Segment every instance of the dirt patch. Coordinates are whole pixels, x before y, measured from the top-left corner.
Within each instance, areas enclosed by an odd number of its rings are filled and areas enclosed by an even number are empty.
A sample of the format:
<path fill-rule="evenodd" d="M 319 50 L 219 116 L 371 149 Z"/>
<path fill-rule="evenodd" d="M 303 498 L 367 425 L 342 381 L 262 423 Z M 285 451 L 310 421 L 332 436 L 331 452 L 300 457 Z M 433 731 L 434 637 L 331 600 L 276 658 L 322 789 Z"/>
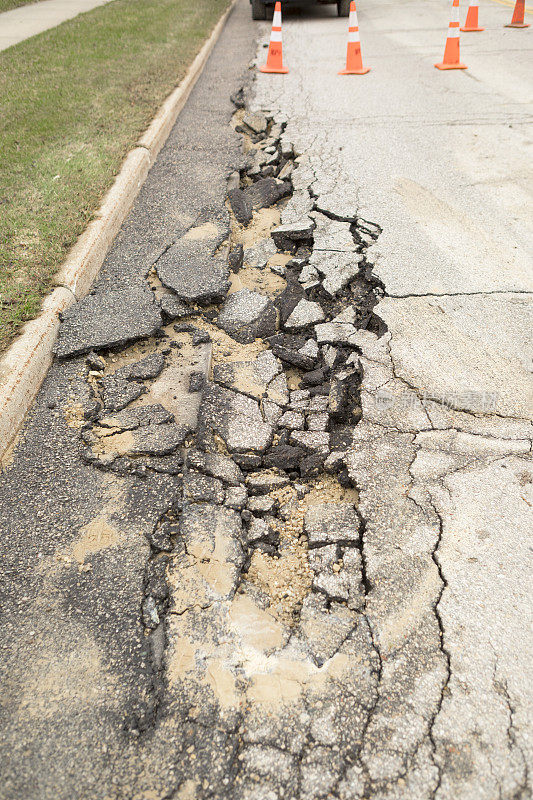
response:
<path fill-rule="evenodd" d="M 121 456 L 130 453 L 134 447 L 135 441 L 132 433 L 128 431 L 122 432 L 118 432 L 113 429 L 92 429 L 96 436 L 102 436 L 97 441 L 93 448 L 93 452 L 100 455 L 112 455 Z"/>
<path fill-rule="evenodd" d="M 298 499 L 296 490 L 291 485 L 272 492 L 268 495 L 278 502 L 287 519 L 277 519 L 272 523 L 279 536 L 278 554 L 274 556 L 259 550 L 254 551 L 246 577 L 248 581 L 256 586 L 270 598 L 269 612 L 277 619 L 292 628 L 297 624 L 302 603 L 311 591 L 314 576 L 308 562 L 308 542 L 304 530 L 305 513 L 310 506 L 338 502 L 355 502 L 358 494 L 354 488 L 343 488 L 334 476 L 323 474 L 311 483 L 309 492 L 303 498 Z"/>
<path fill-rule="evenodd" d="M 93 554 L 114 546 L 119 543 L 121 539 L 121 535 L 114 527 L 109 524 L 107 514 L 103 514 L 89 523 L 80 530 L 80 536 L 76 542 L 72 547 L 72 556 L 80 565 L 84 564 L 86 557 Z"/>
<path fill-rule="evenodd" d="M 207 222 L 199 226 L 189 229 L 183 237 L 184 240 L 199 240 L 216 238 L 219 234 L 219 229 L 213 223 Z"/>
<path fill-rule="evenodd" d="M 269 348 L 267 344 L 260 339 L 248 344 L 241 344 L 237 342 L 214 324 L 204 319 L 197 319 L 194 323 L 199 329 L 208 332 L 211 338 L 212 354 L 212 366 L 219 363 L 239 361 L 253 361 L 259 353 Z"/>
<path fill-rule="evenodd" d="M 81 428 L 84 421 L 84 410 L 81 403 L 70 403 L 65 406 L 64 411 L 64 417 L 67 425 L 71 428 Z"/>
<path fill-rule="evenodd" d="M 240 226 L 233 216 L 231 232 L 232 239 L 235 244 L 242 244 L 245 250 L 252 247 L 262 240 L 269 239 L 272 228 L 279 226 L 281 221 L 281 216 L 279 208 L 273 207 L 258 210 L 253 212 L 253 218 L 251 223 L 246 227 Z"/>
<path fill-rule="evenodd" d="M 233 293 L 241 289 L 246 288 L 269 296 L 273 298 L 279 295 L 283 291 L 286 286 L 286 282 L 284 278 L 274 273 L 268 268 L 262 270 L 256 267 L 244 267 L 237 273 L 230 276 L 231 286 L 229 293 Z"/>

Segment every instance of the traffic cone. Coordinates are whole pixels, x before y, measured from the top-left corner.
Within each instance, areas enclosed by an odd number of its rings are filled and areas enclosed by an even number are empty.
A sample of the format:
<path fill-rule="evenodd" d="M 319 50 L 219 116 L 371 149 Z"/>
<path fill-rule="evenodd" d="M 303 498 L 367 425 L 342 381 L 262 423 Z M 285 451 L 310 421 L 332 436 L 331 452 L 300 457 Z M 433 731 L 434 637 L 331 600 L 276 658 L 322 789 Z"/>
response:
<path fill-rule="evenodd" d="M 467 69 L 466 65 L 462 64 L 460 60 L 459 29 L 459 0 L 453 0 L 452 13 L 452 18 L 449 24 L 448 36 L 447 37 L 443 61 L 434 65 L 437 68 L 441 70 L 458 69 Z"/>
<path fill-rule="evenodd" d="M 346 68 L 338 73 L 339 75 L 360 74 L 364 74 L 370 71 L 370 68 L 363 67 L 362 63 L 361 48 L 358 23 L 356 7 L 356 2 L 352 0 L 350 8 Z"/>
<path fill-rule="evenodd" d="M 282 29 L 281 2 L 276 2 L 273 18 L 273 22 L 266 65 L 260 67 L 260 71 L 266 73 L 277 73 L 284 74 L 288 73 L 288 69 L 283 66 L 282 53 Z"/>
<path fill-rule="evenodd" d="M 506 24 L 505 27 L 521 28 L 530 27 L 529 23 L 524 23 L 525 7 L 525 0 L 516 0 L 512 19 L 511 23 Z"/>
<path fill-rule="evenodd" d="M 480 32 L 484 30 L 484 28 L 479 27 L 478 18 L 478 7 L 477 0 L 470 4 L 467 13 L 466 20 L 464 26 L 459 29 L 463 32 Z"/>

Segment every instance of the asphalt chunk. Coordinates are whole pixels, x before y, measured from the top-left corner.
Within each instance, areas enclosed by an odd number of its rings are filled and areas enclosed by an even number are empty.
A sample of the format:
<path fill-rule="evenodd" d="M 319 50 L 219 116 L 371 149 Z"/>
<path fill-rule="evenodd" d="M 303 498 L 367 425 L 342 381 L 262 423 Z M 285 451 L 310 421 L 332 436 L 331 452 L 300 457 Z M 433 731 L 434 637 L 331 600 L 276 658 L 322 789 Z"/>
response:
<path fill-rule="evenodd" d="M 206 304 L 223 300 L 229 287 L 229 269 L 226 259 L 217 252 L 221 236 L 195 239 L 186 236 L 180 239 L 161 256 L 156 265 L 156 271 L 163 284 L 174 291 L 180 300 L 190 303 Z"/>
<path fill-rule="evenodd" d="M 54 352 L 58 358 L 63 359 L 90 352 L 92 350 L 111 349 L 123 346 L 133 341 L 154 335 L 163 323 L 160 310 L 151 291 L 144 284 L 110 291 L 96 295 L 89 295 L 65 311 L 63 315 Z"/>

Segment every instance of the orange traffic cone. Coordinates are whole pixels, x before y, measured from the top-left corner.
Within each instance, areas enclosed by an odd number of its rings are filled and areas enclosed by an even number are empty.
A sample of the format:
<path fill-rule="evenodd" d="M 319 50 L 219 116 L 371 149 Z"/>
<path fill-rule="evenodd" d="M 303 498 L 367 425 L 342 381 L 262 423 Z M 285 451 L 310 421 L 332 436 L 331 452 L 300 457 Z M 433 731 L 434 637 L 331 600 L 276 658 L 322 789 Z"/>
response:
<path fill-rule="evenodd" d="M 266 73 L 277 73 L 284 74 L 288 73 L 288 69 L 283 66 L 282 51 L 282 29 L 281 2 L 276 2 L 267 60 L 267 65 L 260 67 L 260 71 Z"/>
<path fill-rule="evenodd" d="M 361 49 L 359 31 L 356 7 L 356 2 L 352 0 L 350 7 L 346 68 L 338 73 L 339 75 L 360 74 L 364 74 L 370 71 L 370 68 L 363 67 L 362 62 Z"/>
<path fill-rule="evenodd" d="M 466 65 L 462 64 L 460 60 L 459 29 L 459 0 L 453 0 L 452 13 L 452 18 L 449 24 L 448 37 L 447 37 L 443 61 L 434 65 L 437 68 L 441 70 L 458 69 L 467 69 Z"/>
<path fill-rule="evenodd" d="M 516 0 L 512 19 L 511 23 L 506 24 L 505 27 L 522 28 L 529 27 L 529 23 L 524 23 L 525 5 L 525 0 Z"/>
<path fill-rule="evenodd" d="M 463 32 L 480 32 L 484 30 L 484 28 L 479 27 L 478 16 L 478 7 L 477 0 L 474 0 L 469 6 L 464 26 L 459 29 Z"/>

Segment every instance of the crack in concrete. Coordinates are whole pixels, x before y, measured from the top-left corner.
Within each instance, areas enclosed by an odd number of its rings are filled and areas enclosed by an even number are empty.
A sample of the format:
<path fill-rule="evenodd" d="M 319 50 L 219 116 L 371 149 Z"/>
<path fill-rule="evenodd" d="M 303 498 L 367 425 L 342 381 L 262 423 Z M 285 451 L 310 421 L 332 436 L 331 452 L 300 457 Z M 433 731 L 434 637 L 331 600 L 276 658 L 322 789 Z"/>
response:
<path fill-rule="evenodd" d="M 516 709 L 515 709 L 509 692 L 507 680 L 498 677 L 498 657 L 493 647 L 494 656 L 495 660 L 493 670 L 493 685 L 497 692 L 504 699 L 508 714 L 507 734 L 508 746 L 511 753 L 515 748 L 519 753 L 523 768 L 523 777 L 521 783 L 517 788 L 512 797 L 512 800 L 525 800 L 531 796 L 531 788 L 528 761 L 523 749 L 518 741 L 517 730 L 515 723 Z M 497 783 L 501 795 L 502 790 L 500 782 L 495 779 Z"/>
<path fill-rule="evenodd" d="M 491 418 L 495 417 L 500 419 L 528 423 L 532 422 L 527 418 L 500 414 L 494 411 L 486 412 L 479 410 L 475 412 L 460 405 L 451 405 L 443 400 L 442 398 L 429 392 L 424 392 L 418 387 L 411 383 L 405 378 L 398 373 L 396 364 L 390 350 L 390 341 L 388 344 L 394 378 L 401 382 L 408 388 L 415 392 L 420 401 L 429 400 L 445 408 L 451 408 L 462 413 L 467 414 L 473 418 L 480 417 Z M 428 420 L 432 425 L 429 415 Z"/>
<path fill-rule="evenodd" d="M 430 500 L 434 513 L 438 520 L 438 534 L 436 543 L 431 555 L 433 561 L 436 567 L 441 583 L 441 589 L 434 606 L 434 611 L 440 634 L 440 645 L 441 651 L 445 658 L 446 668 L 446 677 L 441 689 L 440 697 L 435 710 L 430 720 L 428 735 L 431 742 L 433 761 L 437 770 L 437 781 L 432 796 L 436 798 L 442 783 L 442 767 L 436 758 L 437 744 L 434 732 L 436 721 L 441 711 L 445 696 L 452 676 L 451 655 L 445 644 L 445 626 L 439 608 L 443 595 L 448 585 L 438 553 L 443 537 L 443 521 L 434 502 Z"/>

